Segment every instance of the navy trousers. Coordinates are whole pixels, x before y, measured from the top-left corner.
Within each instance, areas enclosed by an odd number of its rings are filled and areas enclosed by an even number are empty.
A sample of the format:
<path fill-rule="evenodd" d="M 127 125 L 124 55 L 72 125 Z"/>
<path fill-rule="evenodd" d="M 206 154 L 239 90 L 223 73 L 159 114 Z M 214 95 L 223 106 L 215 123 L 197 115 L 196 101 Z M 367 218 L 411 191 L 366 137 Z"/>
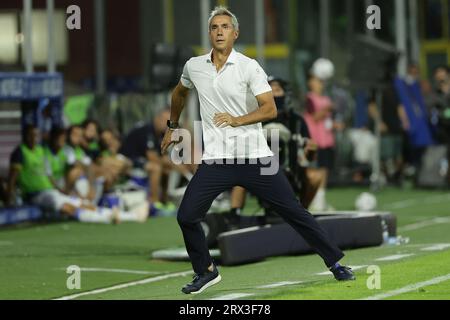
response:
<path fill-rule="evenodd" d="M 284 173 L 278 169 L 275 175 L 262 175 L 260 169 L 270 167 L 258 160 L 257 164 L 252 164 L 247 159 L 245 164 L 207 164 L 203 162 L 188 185 L 178 212 L 177 219 L 183 234 L 185 245 L 195 273 L 200 274 L 205 273 L 212 262 L 207 245 L 204 232 L 200 223 L 204 218 L 212 203 L 219 194 L 235 186 L 241 186 L 259 198 L 271 204 L 279 215 L 299 233 L 322 258 L 327 266 L 331 267 L 344 256 L 341 250 L 329 240 L 327 233 L 321 228 L 315 219 L 301 204 L 297 199 Z M 276 161 L 274 157 L 270 161 Z"/>

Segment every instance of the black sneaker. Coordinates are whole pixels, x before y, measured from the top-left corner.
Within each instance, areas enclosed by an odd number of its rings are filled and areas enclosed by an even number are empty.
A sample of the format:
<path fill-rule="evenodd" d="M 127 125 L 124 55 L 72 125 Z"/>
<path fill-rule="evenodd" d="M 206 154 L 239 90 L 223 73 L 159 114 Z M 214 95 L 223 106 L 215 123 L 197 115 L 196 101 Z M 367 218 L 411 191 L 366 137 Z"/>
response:
<path fill-rule="evenodd" d="M 202 292 L 209 287 L 215 285 L 221 281 L 221 277 L 215 265 L 212 272 L 209 271 L 201 275 L 197 274 L 194 277 L 192 282 L 187 284 L 182 288 L 182 292 L 186 294 L 198 294 Z"/>
<path fill-rule="evenodd" d="M 336 280 L 341 281 L 357 280 L 353 273 L 351 269 L 351 268 L 344 266 L 339 266 L 337 267 L 332 267 L 330 270 L 333 274 Z"/>

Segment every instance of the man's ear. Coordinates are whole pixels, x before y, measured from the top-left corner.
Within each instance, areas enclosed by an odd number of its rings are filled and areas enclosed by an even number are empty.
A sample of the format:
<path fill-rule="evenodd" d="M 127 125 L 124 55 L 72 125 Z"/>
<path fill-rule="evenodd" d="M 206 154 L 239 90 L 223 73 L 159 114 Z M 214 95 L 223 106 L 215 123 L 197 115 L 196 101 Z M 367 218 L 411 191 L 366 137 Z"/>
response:
<path fill-rule="evenodd" d="M 234 36 L 234 40 L 237 40 L 239 36 L 239 30 L 236 30 Z"/>

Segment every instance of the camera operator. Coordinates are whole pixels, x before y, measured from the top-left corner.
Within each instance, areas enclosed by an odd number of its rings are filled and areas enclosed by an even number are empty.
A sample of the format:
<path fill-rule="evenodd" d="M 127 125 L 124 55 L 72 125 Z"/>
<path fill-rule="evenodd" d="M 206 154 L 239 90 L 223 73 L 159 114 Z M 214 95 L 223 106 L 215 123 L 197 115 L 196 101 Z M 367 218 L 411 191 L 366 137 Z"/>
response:
<path fill-rule="evenodd" d="M 269 77 L 268 81 L 271 86 L 277 108 L 278 115 L 276 119 L 263 124 L 266 130 L 278 129 L 280 134 L 280 164 L 294 189 L 299 195 L 301 201 L 305 208 L 309 207 L 325 177 L 322 173 L 309 167 L 311 162 L 316 158 L 317 146 L 310 138 L 308 127 L 303 117 L 290 104 L 288 83 L 279 78 Z M 239 220 L 239 215 L 245 204 L 246 190 L 238 186 L 233 188 L 231 195 L 231 212 L 227 215 L 230 221 L 235 222 Z M 268 140 L 271 135 L 268 133 Z"/>

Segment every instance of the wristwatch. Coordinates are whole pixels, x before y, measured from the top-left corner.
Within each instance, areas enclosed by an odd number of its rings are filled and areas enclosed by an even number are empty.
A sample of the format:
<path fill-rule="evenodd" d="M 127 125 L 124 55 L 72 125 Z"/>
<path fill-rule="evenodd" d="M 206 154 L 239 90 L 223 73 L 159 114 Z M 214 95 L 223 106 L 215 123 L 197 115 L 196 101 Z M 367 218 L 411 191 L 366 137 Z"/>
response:
<path fill-rule="evenodd" d="M 170 130 L 174 130 L 179 128 L 179 126 L 178 122 L 174 122 L 170 120 L 167 120 L 167 126 Z"/>

